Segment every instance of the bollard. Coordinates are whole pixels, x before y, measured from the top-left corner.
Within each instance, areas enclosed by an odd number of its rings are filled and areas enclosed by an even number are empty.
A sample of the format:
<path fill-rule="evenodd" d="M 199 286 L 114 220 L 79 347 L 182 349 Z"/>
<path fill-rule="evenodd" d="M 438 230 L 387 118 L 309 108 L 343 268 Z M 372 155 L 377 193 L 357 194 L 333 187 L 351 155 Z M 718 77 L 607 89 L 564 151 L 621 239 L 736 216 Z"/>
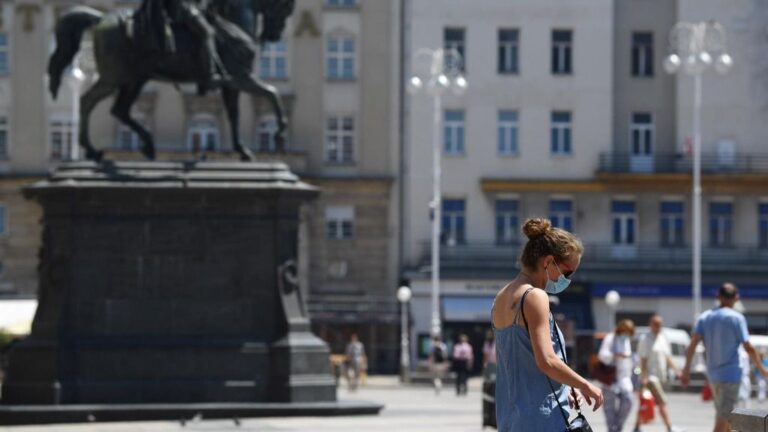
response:
<path fill-rule="evenodd" d="M 764 432 L 768 431 L 768 410 L 762 409 L 750 409 L 736 408 L 731 415 L 731 429 L 735 432 Z"/>

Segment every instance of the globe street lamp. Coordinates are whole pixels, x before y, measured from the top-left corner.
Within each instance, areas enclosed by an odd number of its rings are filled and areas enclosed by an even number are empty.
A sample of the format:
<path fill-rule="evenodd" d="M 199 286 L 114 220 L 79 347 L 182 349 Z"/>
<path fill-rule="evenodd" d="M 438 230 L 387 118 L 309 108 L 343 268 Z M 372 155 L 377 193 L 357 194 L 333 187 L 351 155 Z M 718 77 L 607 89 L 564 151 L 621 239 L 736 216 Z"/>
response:
<path fill-rule="evenodd" d="M 397 298 L 401 305 L 401 378 L 402 382 L 408 382 L 409 380 L 410 361 L 409 348 L 408 313 L 408 305 L 413 293 L 408 286 L 401 286 L 397 292 Z"/>
<path fill-rule="evenodd" d="M 611 290 L 606 293 L 605 297 L 605 301 L 611 313 L 611 330 L 612 332 L 616 325 L 616 311 L 620 302 L 621 298 L 619 293 L 615 290 Z"/>
<path fill-rule="evenodd" d="M 676 24 L 670 32 L 670 54 L 665 58 L 664 67 L 669 74 L 682 73 L 693 76 L 694 80 L 693 123 L 693 174 L 692 197 L 693 206 L 692 213 L 693 223 L 692 246 L 692 274 L 693 317 L 694 323 L 701 312 L 701 159 L 701 118 L 702 76 L 705 71 L 711 68 L 722 75 L 732 67 L 733 60 L 727 52 L 725 28 L 715 21 L 697 22 L 699 23 L 681 22 Z"/>
<path fill-rule="evenodd" d="M 412 94 L 424 92 L 433 97 L 433 129 L 432 140 L 433 162 L 433 196 L 429 205 L 432 217 L 431 258 L 432 296 L 432 313 L 431 332 L 433 336 L 441 334 L 441 322 L 439 310 L 440 235 L 442 206 L 441 201 L 441 153 L 439 141 L 440 133 L 442 95 L 450 89 L 456 95 L 464 94 L 469 83 L 463 75 L 463 60 L 461 54 L 455 49 L 421 49 L 416 53 L 412 67 L 413 74 L 408 80 L 408 91 Z"/>

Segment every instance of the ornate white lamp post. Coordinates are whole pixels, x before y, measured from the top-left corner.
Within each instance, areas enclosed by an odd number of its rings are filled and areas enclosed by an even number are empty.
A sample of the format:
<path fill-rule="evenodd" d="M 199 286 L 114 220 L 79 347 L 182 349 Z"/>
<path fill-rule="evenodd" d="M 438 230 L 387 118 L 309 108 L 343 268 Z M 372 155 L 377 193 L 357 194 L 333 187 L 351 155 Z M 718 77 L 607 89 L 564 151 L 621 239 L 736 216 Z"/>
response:
<path fill-rule="evenodd" d="M 436 335 L 441 335 L 441 322 L 439 305 L 440 239 L 440 232 L 442 215 L 441 192 L 441 157 L 440 140 L 441 110 L 442 95 L 449 89 L 459 96 L 466 91 L 468 83 L 462 73 L 463 69 L 463 60 L 459 52 L 454 49 L 422 49 L 416 53 L 412 67 L 413 74 L 408 81 L 408 89 L 410 93 L 415 94 L 425 91 L 429 95 L 433 97 L 433 132 L 432 139 L 433 161 L 433 197 L 430 203 L 432 218 L 431 272 L 432 284 L 432 319 L 431 334 Z"/>
<path fill-rule="evenodd" d="M 693 156 L 692 215 L 693 221 L 692 246 L 692 278 L 693 318 L 695 322 L 701 312 L 701 224 L 701 118 L 702 76 L 705 71 L 712 68 L 719 73 L 724 74 L 732 67 L 733 61 L 727 50 L 725 28 L 715 21 L 697 22 L 699 23 L 681 22 L 675 25 L 670 33 L 670 54 L 665 58 L 664 67 L 669 74 L 681 72 L 694 77 L 693 126 Z"/>
<path fill-rule="evenodd" d="M 69 85 L 72 99 L 71 138 L 70 146 L 67 150 L 69 154 L 62 155 L 65 159 L 74 160 L 78 159 L 79 153 L 79 134 L 80 112 L 80 99 L 82 87 L 86 80 L 86 75 L 80 67 L 79 56 L 75 56 L 68 77 L 67 81 Z"/>
<path fill-rule="evenodd" d="M 402 382 L 409 382 L 410 363 L 408 317 L 408 307 L 412 294 L 411 289 L 407 286 L 401 286 L 397 292 L 397 298 L 401 305 L 401 378 Z"/>

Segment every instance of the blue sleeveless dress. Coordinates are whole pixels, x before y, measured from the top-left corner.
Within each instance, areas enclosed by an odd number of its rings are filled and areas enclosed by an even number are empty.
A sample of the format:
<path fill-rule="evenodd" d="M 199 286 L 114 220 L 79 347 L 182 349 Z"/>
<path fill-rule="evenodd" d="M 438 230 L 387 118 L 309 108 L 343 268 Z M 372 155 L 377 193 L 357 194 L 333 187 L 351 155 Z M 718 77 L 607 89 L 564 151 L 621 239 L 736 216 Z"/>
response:
<path fill-rule="evenodd" d="M 496 402 L 498 432 L 519 432 L 523 431 L 548 432 L 558 432 L 565 431 L 567 426 L 557 402 L 566 410 L 565 414 L 569 417 L 568 395 L 571 388 L 552 380 L 557 396 L 557 400 L 553 395 L 546 376 L 536 365 L 528 332 L 525 327 L 517 324 L 520 308 L 519 304 L 515 307 L 513 325 L 500 329 L 494 328 L 497 354 Z M 555 331 L 559 332 L 550 313 L 550 335 L 555 353 L 562 359 L 563 355 L 555 338 Z M 560 341 L 564 340 L 561 332 Z"/>

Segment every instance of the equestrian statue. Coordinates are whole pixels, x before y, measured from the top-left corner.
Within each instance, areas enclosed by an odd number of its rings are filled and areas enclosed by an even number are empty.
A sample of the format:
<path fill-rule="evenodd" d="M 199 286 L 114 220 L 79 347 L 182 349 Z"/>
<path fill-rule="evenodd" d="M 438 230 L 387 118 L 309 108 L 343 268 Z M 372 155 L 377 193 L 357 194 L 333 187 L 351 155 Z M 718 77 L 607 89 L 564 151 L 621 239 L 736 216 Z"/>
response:
<path fill-rule="evenodd" d="M 94 56 L 99 79 L 81 96 L 79 142 L 89 160 L 100 161 L 104 152 L 93 148 L 89 138 L 89 116 L 99 102 L 116 92 L 117 96 L 111 110 L 113 116 L 137 133 L 142 143 L 141 151 L 147 159 L 155 159 L 155 147 L 152 135 L 131 116 L 131 108 L 146 83 L 151 80 L 196 84 L 199 94 L 220 89 L 230 125 L 233 146 L 243 160 L 253 160 L 253 153 L 241 144 L 238 130 L 239 112 L 238 100 L 240 91 L 266 97 L 273 107 L 277 120 L 277 129 L 274 136 L 278 150 L 284 150 L 284 135 L 287 125 L 280 97 L 276 88 L 259 80 L 253 69 L 258 44 L 279 41 L 287 19 L 293 11 L 295 0 L 145 0 L 135 12 L 116 11 L 105 14 L 93 8 L 76 6 L 63 13 L 56 25 L 56 48 L 48 63 L 49 89 L 53 97 L 57 96 L 63 73 L 79 51 L 82 37 L 86 30 L 92 29 Z M 257 29 L 256 21 L 261 15 L 261 28 Z"/>

